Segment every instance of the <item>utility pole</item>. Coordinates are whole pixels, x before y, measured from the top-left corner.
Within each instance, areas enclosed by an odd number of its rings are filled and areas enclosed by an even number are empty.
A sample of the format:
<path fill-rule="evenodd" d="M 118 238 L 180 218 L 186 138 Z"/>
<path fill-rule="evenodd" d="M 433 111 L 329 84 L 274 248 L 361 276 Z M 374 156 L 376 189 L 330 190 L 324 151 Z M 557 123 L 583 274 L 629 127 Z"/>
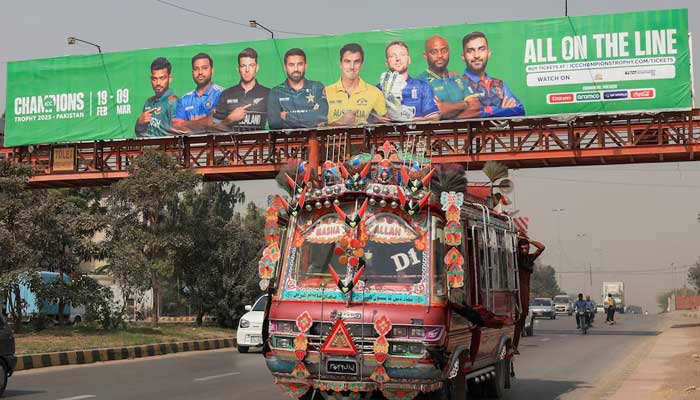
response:
<path fill-rule="evenodd" d="M 669 304 L 670 309 L 674 311 L 675 311 L 676 301 L 676 295 L 675 274 L 675 265 L 673 261 L 671 264 L 672 289 L 670 298 L 673 303 L 672 305 Z"/>
<path fill-rule="evenodd" d="M 557 237 L 559 256 L 559 264 L 557 268 L 558 274 L 559 276 L 558 283 L 562 289 L 563 284 L 562 283 L 563 258 L 563 253 L 560 229 L 559 222 L 559 215 L 567 210 L 563 208 L 555 208 L 551 210 L 555 217 L 556 232 L 555 234 Z"/>

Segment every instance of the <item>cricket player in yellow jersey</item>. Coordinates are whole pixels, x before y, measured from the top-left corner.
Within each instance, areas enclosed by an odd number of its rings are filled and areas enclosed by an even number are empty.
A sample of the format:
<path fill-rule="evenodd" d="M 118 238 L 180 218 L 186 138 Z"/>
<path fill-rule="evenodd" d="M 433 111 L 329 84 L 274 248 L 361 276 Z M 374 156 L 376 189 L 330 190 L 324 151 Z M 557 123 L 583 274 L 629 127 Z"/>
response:
<path fill-rule="evenodd" d="M 388 122 L 385 118 L 386 108 L 384 98 L 380 90 L 361 79 L 360 74 L 364 60 L 364 51 L 358 43 L 351 43 L 343 46 L 340 50 L 340 60 L 341 76 L 339 81 L 325 88 L 329 105 L 328 118 L 329 125 L 344 126 L 362 125 L 379 122 Z"/>

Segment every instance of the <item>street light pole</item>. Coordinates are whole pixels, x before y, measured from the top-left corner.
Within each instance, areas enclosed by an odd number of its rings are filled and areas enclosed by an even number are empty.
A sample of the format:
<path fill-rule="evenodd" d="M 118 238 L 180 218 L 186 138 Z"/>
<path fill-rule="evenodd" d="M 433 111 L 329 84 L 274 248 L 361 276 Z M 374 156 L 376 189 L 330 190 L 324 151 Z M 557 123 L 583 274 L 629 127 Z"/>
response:
<path fill-rule="evenodd" d="M 111 79 L 108 72 L 106 64 L 104 60 L 104 56 L 101 50 L 101 46 L 95 43 L 88 41 L 73 36 L 67 37 L 67 45 L 74 45 L 78 42 L 93 46 L 97 49 L 105 75 L 110 96 L 110 98 L 114 95 L 114 91 L 112 85 Z M 124 127 L 122 123 L 121 117 L 119 113 L 116 114 L 121 131 L 125 133 Z"/>
<path fill-rule="evenodd" d="M 592 293 L 593 289 L 592 280 L 592 263 L 590 258 L 593 250 L 592 247 L 592 237 L 585 233 L 580 233 L 575 236 L 582 238 L 588 238 L 588 244 L 587 257 L 584 257 L 584 267 L 585 269 L 586 260 L 588 261 L 589 283 L 589 289 L 590 289 L 589 293 Z M 585 277 L 583 281 L 585 282 Z M 585 288 L 585 283 L 584 285 Z"/>
<path fill-rule="evenodd" d="M 67 38 L 67 42 L 69 45 L 73 45 L 77 42 L 83 43 L 86 44 L 93 46 L 97 48 L 99 54 L 102 54 L 101 47 L 100 45 L 75 37 L 71 37 L 73 36 Z"/>
<path fill-rule="evenodd" d="M 556 230 L 555 234 L 557 238 L 558 247 L 559 255 L 559 264 L 557 268 L 559 272 L 559 277 L 558 282 L 561 288 L 563 285 L 562 279 L 563 261 L 563 256 L 561 236 L 560 231 L 559 218 L 559 214 L 564 213 L 562 212 L 567 211 L 563 208 L 554 208 L 550 211 L 555 214 L 555 222 Z"/>
<path fill-rule="evenodd" d="M 270 33 L 272 39 L 275 39 L 274 34 L 274 32 L 258 22 L 259 21 L 253 20 L 249 20 L 249 23 L 250 27 L 255 28 L 260 28 Z"/>

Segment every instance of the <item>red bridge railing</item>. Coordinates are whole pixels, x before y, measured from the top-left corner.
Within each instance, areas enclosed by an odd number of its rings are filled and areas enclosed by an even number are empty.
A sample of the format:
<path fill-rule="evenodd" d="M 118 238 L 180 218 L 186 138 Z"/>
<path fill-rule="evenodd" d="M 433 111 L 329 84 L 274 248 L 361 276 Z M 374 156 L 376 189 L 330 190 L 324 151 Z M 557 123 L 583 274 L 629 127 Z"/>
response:
<path fill-rule="evenodd" d="M 128 168 L 133 158 L 150 149 L 172 154 L 184 168 L 192 168 L 209 180 L 240 180 L 272 178 L 284 163 L 293 158 L 304 158 L 316 163 L 333 154 L 342 159 L 355 152 L 379 147 L 387 140 L 404 148 L 421 147 L 425 155 L 437 163 L 452 162 L 467 164 L 469 169 L 478 169 L 488 160 L 500 161 L 513 168 L 528 168 L 694 160 L 700 152 L 700 110 L 632 115 L 607 115 L 579 117 L 568 119 L 538 118 L 457 121 L 350 128 L 325 128 L 303 131 L 248 133 L 223 133 L 204 135 L 40 145 L 0 148 L 0 157 L 16 162 L 28 162 L 36 167 L 37 173 L 28 184 L 32 187 L 58 187 L 107 185 L 128 175 Z M 74 156 L 74 164 L 67 166 L 56 159 L 56 149 L 69 149 Z"/>

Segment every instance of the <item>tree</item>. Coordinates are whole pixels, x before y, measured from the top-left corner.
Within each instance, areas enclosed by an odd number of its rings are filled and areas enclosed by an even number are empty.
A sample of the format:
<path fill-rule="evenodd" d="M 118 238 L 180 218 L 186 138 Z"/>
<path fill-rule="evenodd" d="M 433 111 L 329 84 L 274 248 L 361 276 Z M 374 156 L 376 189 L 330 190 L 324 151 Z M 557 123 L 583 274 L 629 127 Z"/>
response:
<path fill-rule="evenodd" d="M 20 295 L 19 278 L 21 273 L 35 268 L 34 255 L 29 237 L 32 224 L 31 209 L 37 204 L 36 200 L 37 192 L 26 189 L 26 182 L 31 177 L 33 172 L 30 165 L 26 164 L 10 163 L 6 160 L 0 160 L 0 255 L 0 285 L 2 285 L 4 298 L 8 298 L 11 291 L 14 295 L 14 302 L 10 306 L 15 324 L 15 329 L 19 331 L 22 325 L 22 300 Z"/>
<path fill-rule="evenodd" d="M 93 240 L 95 233 L 104 228 L 103 208 L 100 204 L 101 191 L 92 189 L 52 189 L 40 192 L 38 205 L 32 209 L 32 226 L 30 238 L 39 270 L 57 272 L 60 278 L 49 283 L 43 283 L 43 292 L 46 296 L 46 300 L 58 302 L 58 326 L 64 326 L 64 311 L 67 304 L 81 305 L 77 286 L 69 279 L 65 279 L 66 275 L 78 280 L 80 262 L 103 258 L 100 244 Z"/>
<path fill-rule="evenodd" d="M 218 300 L 225 296 L 221 278 L 225 269 L 217 251 L 227 246 L 230 240 L 226 231 L 227 224 L 233 219 L 235 205 L 245 200 L 245 196 L 237 186 L 221 183 L 204 183 L 199 190 L 187 193 L 177 207 L 171 210 L 170 223 L 180 227 L 181 232 L 189 236 L 189 245 L 179 248 L 175 254 L 175 271 L 178 283 L 183 282 L 176 289 L 184 294 L 196 311 L 197 317 L 197 325 L 201 325 L 204 314 L 214 310 Z M 250 232 L 251 236 L 257 232 Z"/>
<path fill-rule="evenodd" d="M 190 169 L 181 169 L 178 163 L 165 152 L 148 151 L 141 156 L 135 158 L 129 168 L 129 177 L 113 185 L 109 203 L 109 213 L 111 224 L 107 236 L 111 257 L 110 268 L 116 277 L 121 276 L 136 283 L 143 283 L 143 275 L 150 277 L 150 287 L 153 291 L 153 304 L 154 322 L 158 323 L 161 296 L 159 283 L 160 277 L 172 275 L 172 255 L 180 247 L 189 245 L 187 236 L 177 230 L 177 225 L 167 223 L 167 215 L 185 193 L 193 190 L 202 179 Z"/>
<path fill-rule="evenodd" d="M 264 238 L 264 231 L 265 219 L 259 208 L 253 203 L 248 203 L 245 215 L 236 213 L 225 229 L 225 240 L 218 249 L 217 256 L 222 269 L 223 295 L 218 302 L 216 310 L 217 319 L 222 326 L 233 326 L 244 312 L 243 308 L 244 304 L 251 304 L 261 293 L 259 286 L 258 267 L 258 261 L 265 243 Z"/>
<path fill-rule="evenodd" d="M 689 284 L 693 287 L 694 287 L 696 291 L 700 292 L 700 260 L 696 261 L 695 266 L 691 267 L 688 271 L 688 275 L 687 279 Z"/>
<path fill-rule="evenodd" d="M 536 262 L 531 281 L 531 297 L 541 297 L 552 298 L 561 292 L 561 291 L 556 280 L 556 272 L 554 268 L 548 265 L 544 266 Z"/>

